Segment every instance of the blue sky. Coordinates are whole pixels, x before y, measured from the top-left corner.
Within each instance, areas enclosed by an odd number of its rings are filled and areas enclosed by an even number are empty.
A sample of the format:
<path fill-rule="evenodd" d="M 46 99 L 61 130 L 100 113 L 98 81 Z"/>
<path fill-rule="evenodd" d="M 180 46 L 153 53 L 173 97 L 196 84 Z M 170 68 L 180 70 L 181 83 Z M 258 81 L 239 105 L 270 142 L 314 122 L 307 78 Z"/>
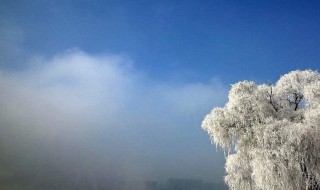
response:
<path fill-rule="evenodd" d="M 48 162 L 45 158 L 50 157 L 54 154 L 44 151 L 50 148 L 59 161 L 53 161 L 52 168 L 60 168 L 61 163 L 77 160 L 77 156 L 83 158 L 78 165 L 84 165 L 95 173 L 98 168 L 89 163 L 99 161 L 104 169 L 112 172 L 124 171 L 116 174 L 127 179 L 136 176 L 144 180 L 149 179 L 162 180 L 168 177 L 200 178 L 218 182 L 222 181 L 224 170 L 223 152 L 216 152 L 215 147 L 211 146 L 208 137 L 199 127 L 203 118 L 214 106 L 221 106 L 227 101 L 227 93 L 231 84 L 241 80 L 252 80 L 258 82 L 275 82 L 279 76 L 296 69 L 318 69 L 320 56 L 320 1 L 248 1 L 116 1 L 101 0 L 81 1 L 66 1 L 27 0 L 23 1 L 0 1 L 0 48 L 2 52 L 0 56 L 0 86 L 3 92 L 0 102 L 1 126 L 6 133 L 1 137 L 8 144 L 13 143 L 4 136 L 22 137 L 20 144 L 12 147 L 18 150 L 29 150 L 31 158 L 40 157 L 38 172 L 47 173 L 43 166 Z M 21 158 L 15 161 L 21 163 L 29 163 Z M 26 156 L 22 153 L 17 151 L 14 155 Z M 67 158 L 56 155 L 68 154 Z M 38 150 L 38 144 L 45 144 Z M 13 148 L 8 145 L 2 149 Z M 113 165 L 116 169 L 109 169 Z M 63 169 L 57 171 L 65 173 Z"/>
<path fill-rule="evenodd" d="M 205 81 L 214 76 L 219 76 L 226 83 L 233 83 L 242 79 L 274 80 L 281 74 L 294 69 L 302 69 L 306 68 L 317 69 L 319 57 L 319 24 L 320 17 L 318 1 L 120 1 L 100 1 L 11 1 L 3 4 L 1 13 L 7 18 L 8 25 L 15 25 L 23 31 L 23 36 L 20 43 L 28 52 L 52 55 L 71 48 L 77 48 L 90 53 L 106 53 L 125 54 L 134 61 L 136 67 L 147 72 L 155 78 L 161 80 L 169 80 L 176 78 L 177 72 L 182 73 L 178 80 Z"/>

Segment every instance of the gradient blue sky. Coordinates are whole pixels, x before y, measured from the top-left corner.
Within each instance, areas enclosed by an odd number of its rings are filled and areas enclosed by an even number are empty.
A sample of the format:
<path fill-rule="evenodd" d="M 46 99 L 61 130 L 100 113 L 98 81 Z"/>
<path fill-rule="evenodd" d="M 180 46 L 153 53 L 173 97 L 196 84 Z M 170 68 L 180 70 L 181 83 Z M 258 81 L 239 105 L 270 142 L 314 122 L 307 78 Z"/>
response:
<path fill-rule="evenodd" d="M 215 0 L 209 1 L 155 1 L 63 0 L 37 0 L 11 1 L 1 0 L 0 5 L 0 86 L 3 91 L 0 102 L 1 123 L 6 132 L 1 137 L 6 144 L 3 149 L 29 150 L 31 158 L 41 157 L 39 169 L 34 172 L 48 172 L 40 166 L 47 162 L 46 157 L 52 157 L 51 153 L 45 151 L 49 145 L 56 156 L 71 152 L 68 158 L 57 156 L 61 162 L 52 161 L 53 168 L 59 168 L 60 164 L 81 157 L 80 165 L 85 165 L 95 173 L 98 169 L 89 163 L 98 161 L 110 173 L 121 170 L 118 175 L 130 179 L 135 175 L 144 180 L 161 180 L 171 177 L 199 178 L 218 182 L 222 181 L 224 160 L 222 152 L 217 152 L 210 144 L 208 137 L 200 128 L 202 118 L 215 106 L 220 106 L 225 103 L 230 85 L 240 80 L 252 80 L 258 82 L 274 82 L 283 74 L 296 69 L 318 69 L 320 56 L 320 1 L 269 0 L 253 1 L 246 0 L 240 1 Z M 5 136 L 23 137 L 19 145 L 13 146 Z M 38 143 L 43 143 L 43 150 L 36 148 Z M 17 126 L 10 130 L 3 126 Z M 20 163 L 29 163 L 21 159 L 16 159 Z M 17 151 L 14 155 L 25 156 Z M 90 158 L 83 156 L 90 152 Z M 31 146 L 24 147 L 27 141 Z M 111 165 L 117 169 L 110 169 Z"/>
<path fill-rule="evenodd" d="M 302 69 L 306 68 L 317 69 L 319 64 L 320 38 L 319 32 L 320 22 L 319 1 L 247 1 L 124 1 L 80 1 L 40 1 L 34 0 L 32 1 L 3 1 L 1 8 L 1 17 L 7 17 L 6 24 L 18 26 L 23 32 L 20 46 L 30 53 L 38 53 L 48 55 L 53 55 L 67 49 L 77 48 L 90 53 L 98 53 L 105 52 L 128 55 L 135 63 L 135 67 L 148 73 L 156 79 L 163 80 L 170 80 L 177 77 L 175 73 L 185 73 L 178 77 L 181 81 L 205 81 L 214 76 L 218 76 L 226 83 L 233 83 L 242 79 L 274 80 L 281 74 L 294 69 Z"/>

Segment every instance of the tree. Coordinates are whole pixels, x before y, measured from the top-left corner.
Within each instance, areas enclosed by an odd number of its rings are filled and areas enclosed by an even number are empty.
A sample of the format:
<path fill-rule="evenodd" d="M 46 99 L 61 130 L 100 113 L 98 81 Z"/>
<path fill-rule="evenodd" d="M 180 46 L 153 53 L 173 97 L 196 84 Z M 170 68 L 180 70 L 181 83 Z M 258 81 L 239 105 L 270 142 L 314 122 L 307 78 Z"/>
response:
<path fill-rule="evenodd" d="M 221 147 L 228 153 L 226 157 L 226 172 L 225 181 L 231 189 L 278 190 L 282 189 L 289 190 L 303 189 L 310 190 L 320 190 L 320 76 L 319 72 L 310 70 L 301 71 L 297 70 L 284 75 L 273 85 L 269 84 L 264 84 L 258 85 L 250 81 L 244 81 L 233 84 L 228 96 L 228 101 L 223 108 L 214 108 L 205 118 L 202 123 L 202 128 L 207 131 L 213 143 Z"/>

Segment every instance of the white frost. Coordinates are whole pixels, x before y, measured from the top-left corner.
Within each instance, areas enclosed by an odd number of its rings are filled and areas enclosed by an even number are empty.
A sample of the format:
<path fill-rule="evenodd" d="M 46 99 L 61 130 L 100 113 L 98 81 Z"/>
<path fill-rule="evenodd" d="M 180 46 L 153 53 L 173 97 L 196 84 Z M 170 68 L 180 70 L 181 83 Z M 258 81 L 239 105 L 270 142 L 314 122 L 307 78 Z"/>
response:
<path fill-rule="evenodd" d="M 214 108 L 205 118 L 202 123 L 202 128 L 208 132 L 212 142 L 229 152 L 227 156 L 225 181 L 229 185 L 230 189 L 254 189 L 269 190 L 320 189 L 320 76 L 319 72 L 309 70 L 301 71 L 297 70 L 284 75 L 279 79 L 275 85 L 268 85 L 266 84 L 258 85 L 253 82 L 244 81 L 233 84 L 228 96 L 229 100 L 224 108 Z"/>

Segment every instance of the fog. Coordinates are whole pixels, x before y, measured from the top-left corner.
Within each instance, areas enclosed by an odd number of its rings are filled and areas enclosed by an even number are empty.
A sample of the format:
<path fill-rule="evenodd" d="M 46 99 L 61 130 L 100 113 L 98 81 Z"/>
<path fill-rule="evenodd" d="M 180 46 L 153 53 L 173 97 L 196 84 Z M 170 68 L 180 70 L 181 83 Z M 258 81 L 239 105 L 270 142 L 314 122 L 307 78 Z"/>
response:
<path fill-rule="evenodd" d="M 193 178 L 215 182 L 221 182 L 223 174 L 223 154 L 211 146 L 206 134 L 200 128 L 201 122 L 204 116 L 213 106 L 222 105 L 225 101 L 228 88 L 216 77 L 205 83 L 193 83 L 173 81 L 157 82 L 148 74 L 135 68 L 134 61 L 124 55 L 98 54 L 91 54 L 78 50 L 69 50 L 51 57 L 45 57 L 37 55 L 28 60 L 26 68 L 15 70 L 0 70 L 0 117 L 1 189 L 143 189 L 145 181 L 152 180 L 163 181 L 169 178 Z"/>

